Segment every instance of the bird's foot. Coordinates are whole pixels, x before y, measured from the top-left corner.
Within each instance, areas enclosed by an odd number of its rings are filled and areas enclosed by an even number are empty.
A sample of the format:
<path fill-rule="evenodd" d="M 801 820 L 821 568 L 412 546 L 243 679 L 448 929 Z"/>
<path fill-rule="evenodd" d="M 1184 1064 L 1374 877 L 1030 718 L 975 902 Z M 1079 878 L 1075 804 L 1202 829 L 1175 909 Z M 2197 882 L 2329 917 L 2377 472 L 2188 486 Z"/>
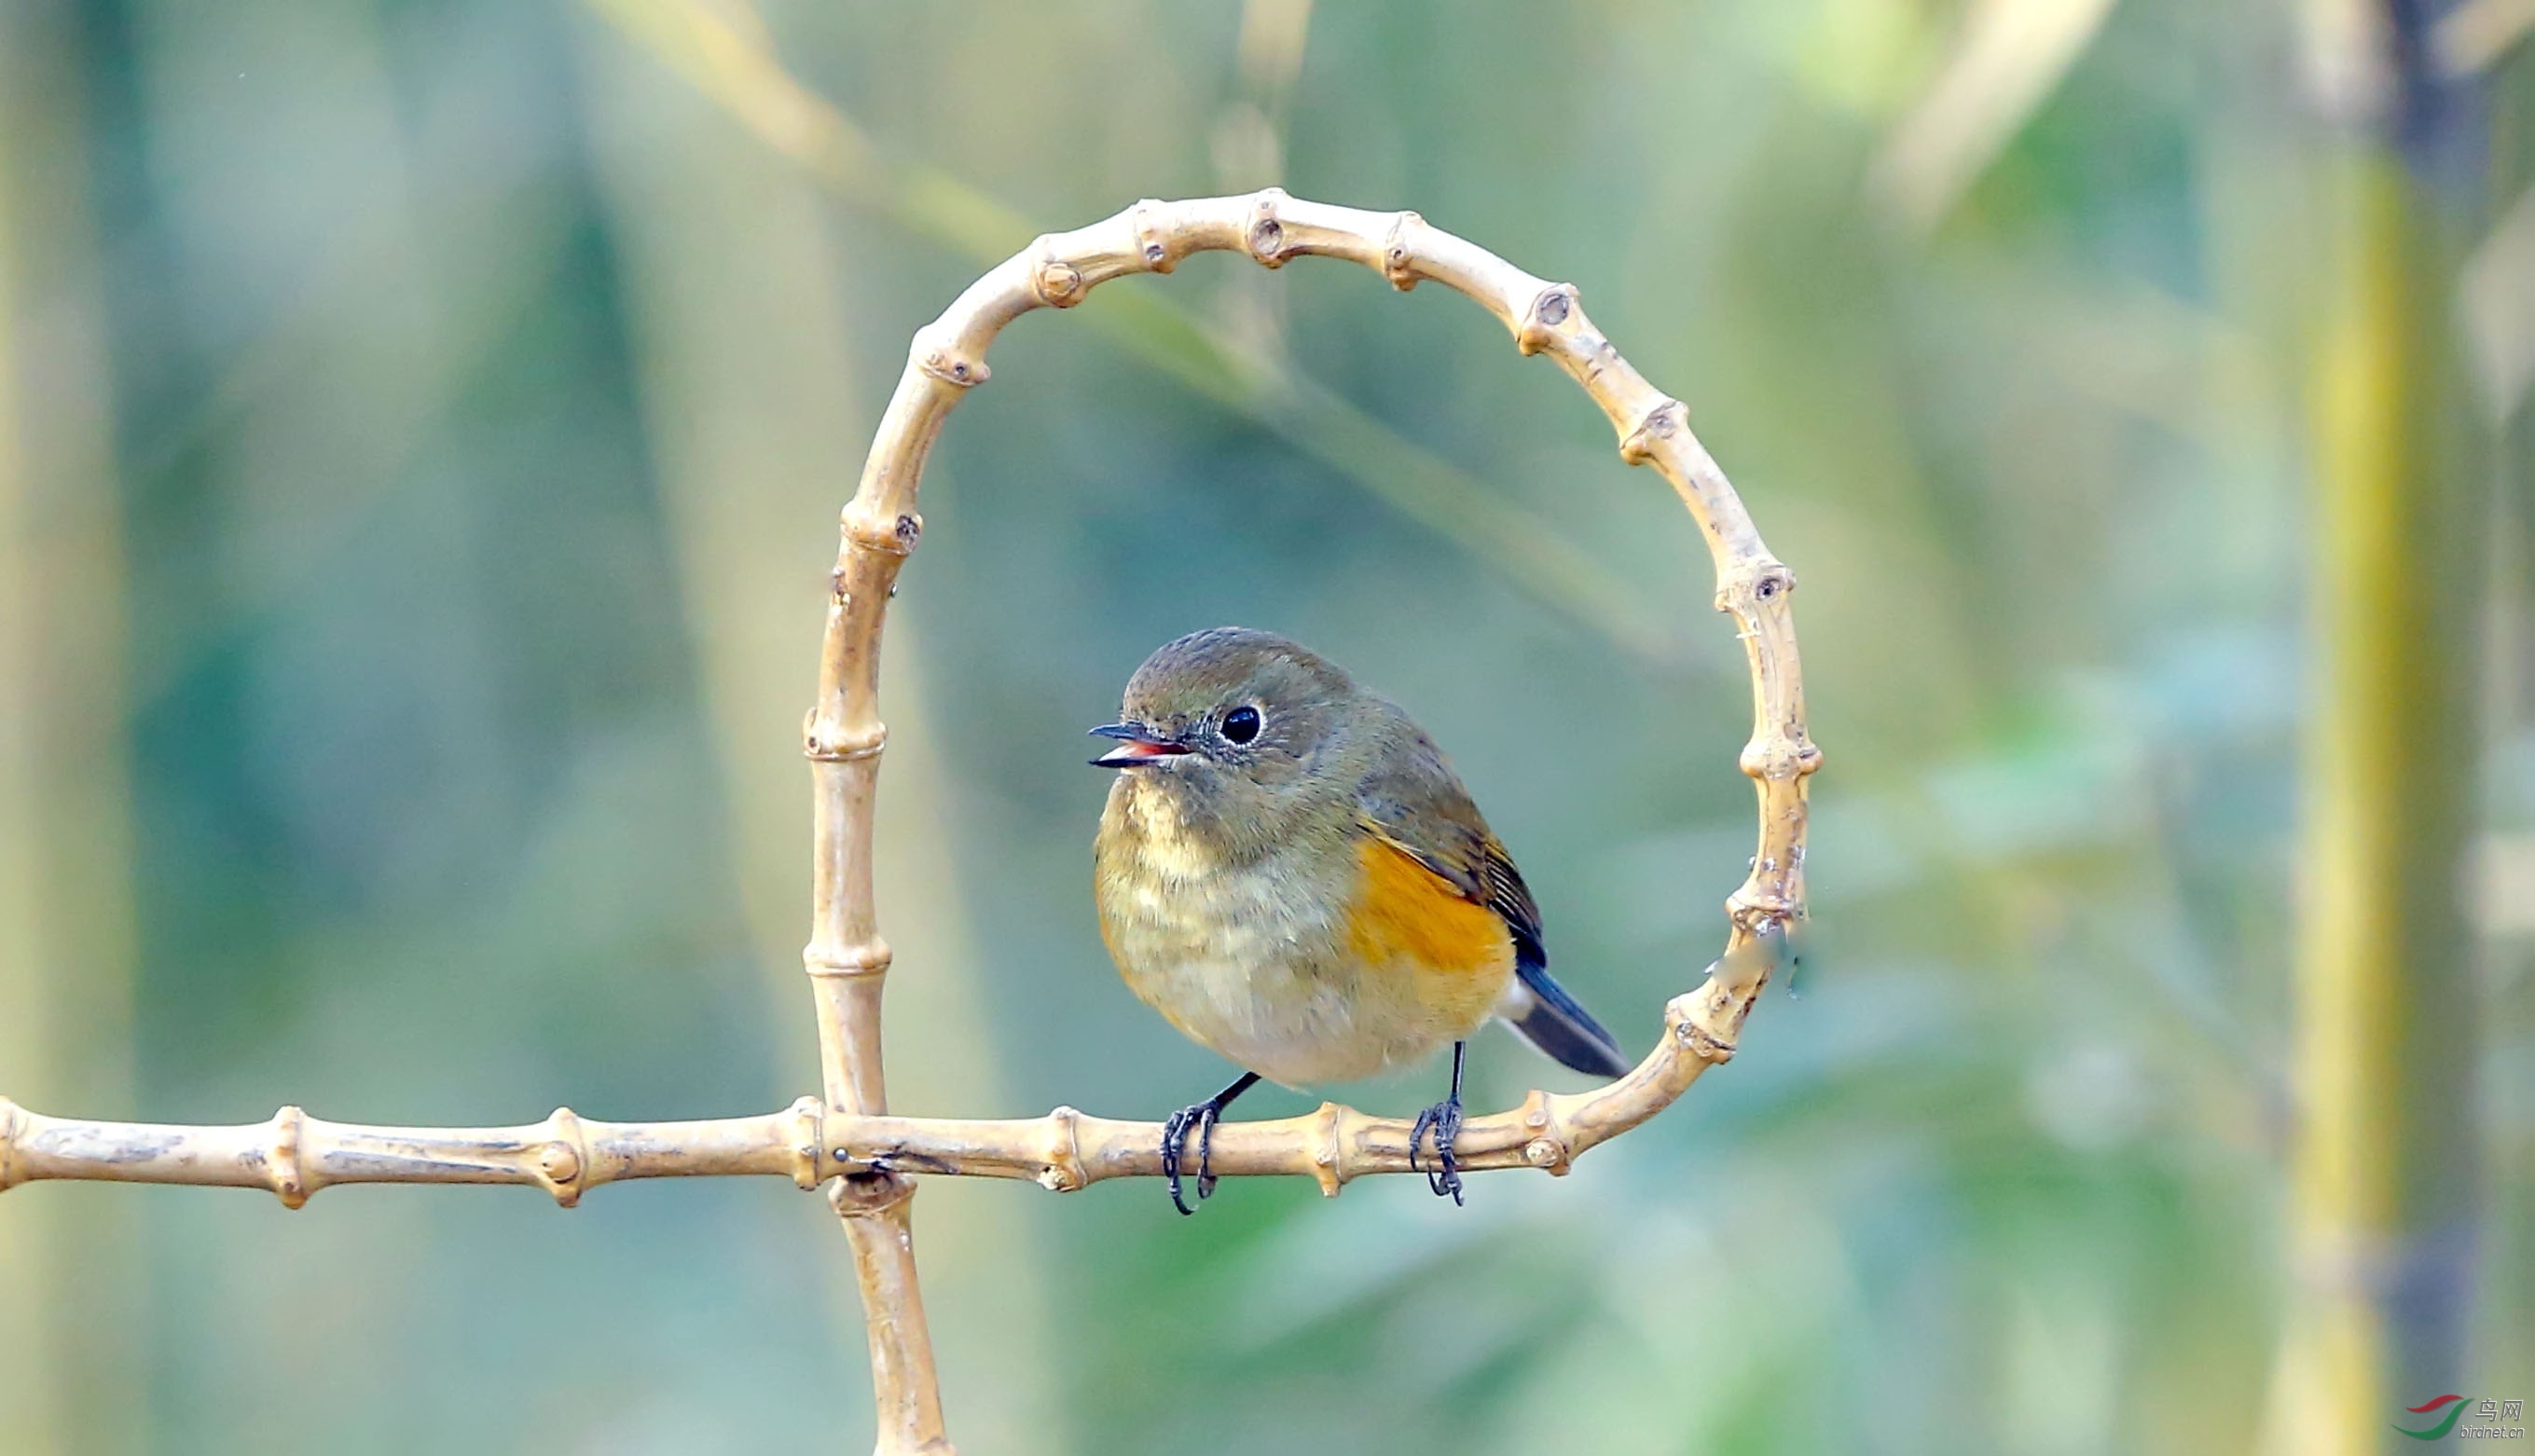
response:
<path fill-rule="evenodd" d="M 1208 1168 L 1211 1132 L 1222 1111 L 1223 1099 L 1213 1098 L 1183 1108 L 1171 1115 L 1164 1124 L 1161 1145 L 1162 1166 L 1172 1203 L 1183 1216 L 1195 1213 L 1195 1208 L 1185 1200 L 1182 1181 L 1190 1137 L 1194 1134 L 1198 1143 L 1195 1163 L 1197 1199 L 1202 1202 L 1214 1191 L 1216 1180 Z"/>
<path fill-rule="evenodd" d="M 1450 1196 L 1458 1207 L 1463 1202 L 1463 1186 L 1454 1153 L 1454 1144 L 1463 1122 L 1462 1108 L 1456 1091 L 1453 1096 L 1420 1112 L 1413 1126 L 1409 1152 L 1411 1170 L 1426 1173 L 1431 1190 L 1438 1196 Z M 1428 1140 L 1431 1131 L 1436 1165 L 1430 1168 L 1420 1162 L 1420 1146 Z"/>

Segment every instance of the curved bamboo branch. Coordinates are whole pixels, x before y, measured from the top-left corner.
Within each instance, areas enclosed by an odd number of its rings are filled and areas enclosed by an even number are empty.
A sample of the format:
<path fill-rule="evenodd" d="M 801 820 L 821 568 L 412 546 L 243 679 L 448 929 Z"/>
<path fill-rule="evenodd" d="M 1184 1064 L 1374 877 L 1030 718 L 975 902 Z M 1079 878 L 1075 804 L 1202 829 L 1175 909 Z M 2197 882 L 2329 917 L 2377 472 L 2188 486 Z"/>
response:
<path fill-rule="evenodd" d="M 1336 256 L 1376 270 L 1402 291 L 1431 278 L 1471 297 L 1508 327 L 1522 354 L 1547 354 L 1603 408 L 1629 463 L 1651 463 L 1677 490 L 1703 533 L 1718 571 L 1717 606 L 1735 617 L 1755 681 L 1755 730 L 1740 764 L 1758 783 L 1761 838 L 1748 880 L 1729 899 L 1728 962 L 1754 940 L 1803 915 L 1806 781 L 1822 758 L 1807 737 L 1788 569 L 1769 554 L 1721 471 L 1690 429 L 1684 405 L 1653 388 L 1587 320 L 1574 285 L 1541 279 L 1407 212 L 1384 213 L 1299 201 L 1272 187 L 1248 196 L 1142 203 L 1086 228 L 1042 237 L 975 281 L 916 337 L 840 525 L 841 540 L 823 645 L 820 690 L 804 735 L 816 781 L 814 930 L 804 956 L 818 990 L 827 1099 L 838 1113 L 884 1112 L 878 999 L 890 956 L 878 930 L 871 889 L 873 793 L 886 735 L 877 704 L 880 640 L 897 575 L 922 535 L 916 496 L 930 448 L 958 399 L 991 377 L 985 354 L 1002 328 L 1033 308 L 1073 308 L 1102 282 L 1135 273 L 1166 273 L 1198 251 L 1238 251 L 1271 270 L 1298 256 Z M 906 1227 L 911 1193 L 889 1171 L 866 1199 L 837 1199 L 854 1239 L 872 1343 L 883 1450 L 947 1450 Z M 1332 1192 L 1350 1140 L 1384 1124 L 1332 1107 L 1326 1118 L 1231 1126 L 1215 1133 L 1216 1171 L 1299 1171 L 1325 1153 Z M 1500 1142 L 1520 1130 L 1489 1118 L 1464 1132 L 1474 1168 L 1535 1146 L 1561 1170 L 1568 1155 L 1553 1136 Z M 928 1164 L 902 1149 L 892 1169 L 998 1173 L 987 1138 L 968 1156 Z M 1766 977 L 1734 978 L 1725 1047 Z M 1062 1178 L 1092 1178 L 1090 1165 L 1048 1160 Z M 1083 1124 L 1061 1112 L 1050 1120 L 1066 1138 L 1080 1138 Z M 1661 1084 L 1676 1096 L 1695 1072 Z"/>
<path fill-rule="evenodd" d="M 1689 428 L 1685 406 L 1651 387 L 1587 321 L 1574 286 L 1540 279 L 1408 212 L 1381 213 L 1297 201 L 1272 188 L 1250 196 L 1141 204 L 1085 229 L 1042 237 L 975 282 L 917 335 L 842 523 L 815 701 L 804 730 L 815 786 L 813 934 L 804 953 L 818 1010 L 824 1094 L 761 1118 L 609 1124 L 559 1110 L 543 1122 L 509 1128 L 394 1128 L 325 1122 L 286 1107 L 270 1122 L 222 1128 L 82 1122 L 38 1116 L 0 1098 L 0 1191 L 26 1181 L 70 1179 L 266 1187 L 295 1208 L 320 1187 L 346 1183 L 504 1183 L 539 1185 L 567 1206 L 601 1183 L 655 1177 L 782 1175 L 809 1188 L 825 1183 L 849 1235 L 870 1330 L 882 1456 L 949 1452 L 909 1234 L 914 1173 L 1027 1179 L 1062 1191 L 1110 1178 L 1160 1175 L 1160 1125 L 1090 1118 L 1065 1107 L 1032 1121 L 969 1121 L 890 1117 L 881 1067 L 880 997 L 891 954 L 879 932 L 873 894 L 873 802 L 886 735 L 876 702 L 881 634 L 897 575 L 922 534 L 915 497 L 926 457 L 951 408 L 989 374 L 983 355 L 1002 327 L 1032 308 L 1071 308 L 1101 282 L 1133 273 L 1165 273 L 1196 251 L 1242 251 L 1269 269 L 1301 256 L 1341 257 L 1375 269 L 1402 291 L 1430 278 L 1469 295 L 1504 323 L 1524 354 L 1548 354 L 1611 419 L 1624 460 L 1651 464 L 1673 484 L 1702 531 L 1718 572 L 1717 607 L 1734 617 L 1752 668 L 1756 727 L 1739 762 L 1757 784 L 1761 831 L 1749 878 L 1728 899 L 1728 946 L 1700 988 L 1667 1003 L 1665 1036 L 1627 1077 L 1585 1094 L 1531 1094 L 1518 1109 L 1468 1121 L 1455 1147 L 1463 1167 L 1566 1170 L 1577 1155 L 1660 1112 L 1709 1066 L 1727 1061 L 1778 955 L 1783 929 L 1803 916 L 1807 779 L 1822 759 L 1807 736 L 1788 570 L 1769 554 L 1723 475 Z M 1328 1104 L 1306 1117 L 1218 1126 L 1209 1165 L 1215 1175 L 1308 1175 L 1332 1195 L 1352 1177 L 1409 1171 L 1409 1123 Z"/>

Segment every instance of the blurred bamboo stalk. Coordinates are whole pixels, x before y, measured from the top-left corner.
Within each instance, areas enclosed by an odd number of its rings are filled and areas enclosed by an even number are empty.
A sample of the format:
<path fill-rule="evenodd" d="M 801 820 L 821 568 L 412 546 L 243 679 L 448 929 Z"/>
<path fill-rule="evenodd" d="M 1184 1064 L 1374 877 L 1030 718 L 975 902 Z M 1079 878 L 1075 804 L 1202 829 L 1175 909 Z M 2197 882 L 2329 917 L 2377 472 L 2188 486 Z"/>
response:
<path fill-rule="evenodd" d="M 76 15 L 65 4 L 0 4 L 0 1082 L 112 1117 L 132 1104 L 131 985 L 136 960 L 126 726 L 124 568 L 96 246 L 90 218 Z M 0 1217 L 0 1396 L 9 1451 L 27 1456 L 139 1451 L 142 1438 L 137 1210 L 126 1200 L 16 1200 Z"/>
<path fill-rule="evenodd" d="M 2268 1420 L 2266 1449 L 2303 1456 L 2353 1456 L 2386 1447 L 2405 1406 L 2462 1387 L 2474 1233 L 2475 948 L 2462 897 L 2482 736 L 2475 692 L 2488 553 L 2474 539 L 2486 493 L 2470 460 L 2451 305 L 2457 251 L 2446 234 L 2455 205 L 2435 177 L 2443 140 L 2428 128 L 2455 125 L 2463 112 L 2431 95 L 2417 12 L 2380 28 L 2393 55 L 2381 136 L 2354 141 L 2330 175 L 2338 249 L 2316 366 L 2318 705 L 2311 730 L 2296 998 L 2297 1138 L 2289 1196 L 2296 1278 Z"/>
<path fill-rule="evenodd" d="M 1897 122 L 1870 167 L 1867 193 L 1887 218 L 1912 234 L 1931 231 L 2053 93 L 2093 40 L 2112 11 L 2114 0 L 1975 0 L 1964 15 L 1955 42 L 1926 91 Z"/>
<path fill-rule="evenodd" d="M 1235 56 L 1237 88 L 1218 112 L 1209 131 L 1209 151 L 1216 190 L 1226 193 L 1249 192 L 1285 183 L 1285 151 L 1292 91 L 1300 76 L 1309 40 L 1313 0 L 1243 0 Z M 1222 280 L 1214 305 L 1219 332 L 1224 340 L 1246 353 L 1276 358 L 1286 357 L 1289 291 L 1276 279 L 1244 270 Z"/>
<path fill-rule="evenodd" d="M 1681 639 L 1651 618 L 1622 580 L 1561 532 L 1553 522 L 1490 490 L 1460 467 L 1368 414 L 1272 352 L 1263 352 L 1187 307 L 1146 291 L 1124 291 L 1107 296 L 1085 321 L 1144 363 L 1195 394 L 1249 418 L 1504 576 L 1538 601 L 1597 633 L 1650 668 L 1674 668 L 1686 661 Z M 847 115 L 787 73 L 744 8 L 690 0 L 587 0 L 593 10 L 829 190 L 984 267 L 1002 261 L 1038 231 L 1028 219 L 939 169 L 891 157 Z M 1269 27 L 1297 64 L 1309 14 L 1288 2 Z"/>

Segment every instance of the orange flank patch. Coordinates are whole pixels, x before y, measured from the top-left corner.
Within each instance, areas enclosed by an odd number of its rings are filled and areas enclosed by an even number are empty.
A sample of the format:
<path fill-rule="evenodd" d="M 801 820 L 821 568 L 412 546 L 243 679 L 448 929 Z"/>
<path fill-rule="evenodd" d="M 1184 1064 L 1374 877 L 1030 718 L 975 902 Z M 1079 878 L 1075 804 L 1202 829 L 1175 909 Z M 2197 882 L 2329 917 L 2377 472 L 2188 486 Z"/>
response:
<path fill-rule="evenodd" d="M 1359 857 L 1365 872 L 1362 893 L 1347 926 L 1349 948 L 1366 963 L 1377 967 L 1404 963 L 1420 981 L 1418 1001 L 1426 1002 L 1492 1004 L 1514 963 L 1512 936 L 1496 912 L 1463 897 L 1457 889 L 1405 852 L 1370 834 L 1360 842 Z"/>

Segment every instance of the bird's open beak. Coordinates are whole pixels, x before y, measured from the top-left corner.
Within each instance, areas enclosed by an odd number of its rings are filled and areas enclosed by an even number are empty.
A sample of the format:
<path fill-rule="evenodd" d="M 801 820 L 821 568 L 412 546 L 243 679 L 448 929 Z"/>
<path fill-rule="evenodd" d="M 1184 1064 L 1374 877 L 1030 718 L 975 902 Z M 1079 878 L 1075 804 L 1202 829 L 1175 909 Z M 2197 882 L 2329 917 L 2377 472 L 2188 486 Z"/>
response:
<path fill-rule="evenodd" d="M 1125 768 L 1152 762 L 1191 752 L 1186 746 L 1171 741 L 1149 726 L 1132 720 L 1091 728 L 1088 734 L 1119 740 L 1121 746 L 1088 761 L 1093 766 Z"/>

